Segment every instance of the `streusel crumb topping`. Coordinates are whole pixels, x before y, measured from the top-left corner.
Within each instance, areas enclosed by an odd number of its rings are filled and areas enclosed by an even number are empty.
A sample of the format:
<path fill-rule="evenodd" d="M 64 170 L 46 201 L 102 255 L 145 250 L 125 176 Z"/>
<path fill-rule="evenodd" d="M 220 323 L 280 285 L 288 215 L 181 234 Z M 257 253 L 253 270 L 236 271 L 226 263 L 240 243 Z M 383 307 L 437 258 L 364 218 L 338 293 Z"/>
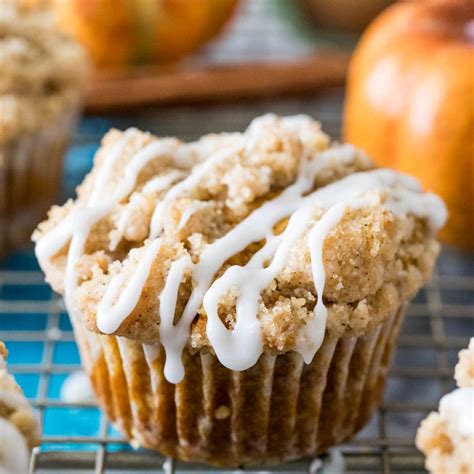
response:
<path fill-rule="evenodd" d="M 349 145 L 332 144 L 316 122 L 305 116 L 282 118 L 270 115 L 255 120 L 244 133 L 211 135 L 187 144 L 171 138 L 160 139 L 132 128 L 124 133 L 113 129 L 104 138 L 92 171 L 78 190 L 78 199 L 52 209 L 48 218 L 34 234 L 40 263 L 54 289 L 66 295 L 73 312 L 93 331 L 111 333 L 151 344 L 168 340 L 196 349 L 207 348 L 218 351 L 214 342 L 245 330 L 239 320 L 253 327 L 255 356 L 259 350 L 284 351 L 301 349 L 309 360 L 320 343 L 320 334 L 339 336 L 346 333 L 359 335 L 389 317 L 410 299 L 429 277 L 439 249 L 433 230 L 443 223 L 444 208 L 436 197 L 422 192 L 415 181 L 387 170 L 377 170 L 364 153 Z M 325 290 L 318 305 L 318 283 Z"/>

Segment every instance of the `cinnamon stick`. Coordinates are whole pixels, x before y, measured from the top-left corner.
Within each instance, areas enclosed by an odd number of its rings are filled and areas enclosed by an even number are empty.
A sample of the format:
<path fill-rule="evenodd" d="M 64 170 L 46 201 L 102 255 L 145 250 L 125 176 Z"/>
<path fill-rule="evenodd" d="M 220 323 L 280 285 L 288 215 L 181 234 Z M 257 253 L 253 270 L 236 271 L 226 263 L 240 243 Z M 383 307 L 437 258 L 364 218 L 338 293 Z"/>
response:
<path fill-rule="evenodd" d="M 88 112 L 96 112 L 113 109 L 134 107 L 152 103 L 157 104 L 186 103 L 256 98 L 312 92 L 324 86 L 338 86 L 344 84 L 349 57 L 348 53 L 338 52 L 318 54 L 298 61 L 252 63 L 223 66 L 184 68 L 180 69 L 158 68 L 139 69 L 124 71 L 97 73 L 89 91 L 86 106 Z"/>

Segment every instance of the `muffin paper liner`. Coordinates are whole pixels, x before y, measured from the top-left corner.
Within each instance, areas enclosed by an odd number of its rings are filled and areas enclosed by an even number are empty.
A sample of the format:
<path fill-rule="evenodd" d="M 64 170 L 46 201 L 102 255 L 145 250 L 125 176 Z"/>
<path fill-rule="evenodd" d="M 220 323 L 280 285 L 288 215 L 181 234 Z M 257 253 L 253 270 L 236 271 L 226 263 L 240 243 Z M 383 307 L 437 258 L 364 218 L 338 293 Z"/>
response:
<path fill-rule="evenodd" d="M 144 446 L 175 458 L 226 466 L 280 462 L 324 452 L 330 447 L 350 438 L 365 425 L 380 401 L 387 373 L 404 312 L 403 307 L 383 323 L 359 337 L 354 336 L 332 337 L 327 334 L 321 347 L 310 364 L 306 365 L 299 354 L 292 352 L 277 355 L 263 354 L 255 366 L 242 372 L 233 371 L 223 367 L 213 353 L 184 351 L 185 379 L 177 385 L 170 384 L 163 376 L 165 355 L 161 346 L 149 347 L 125 338 L 92 334 L 79 323 L 74 324 L 83 362 L 90 376 L 99 402 L 111 420 L 135 446 Z"/>
<path fill-rule="evenodd" d="M 28 243 L 32 232 L 40 220 L 44 218 L 49 208 L 59 197 L 63 167 L 63 160 L 73 127 L 76 121 L 79 109 L 79 102 L 65 111 L 59 114 L 55 120 L 35 132 L 27 133 L 0 145 L 0 257 L 5 255 L 9 251 L 23 246 Z"/>

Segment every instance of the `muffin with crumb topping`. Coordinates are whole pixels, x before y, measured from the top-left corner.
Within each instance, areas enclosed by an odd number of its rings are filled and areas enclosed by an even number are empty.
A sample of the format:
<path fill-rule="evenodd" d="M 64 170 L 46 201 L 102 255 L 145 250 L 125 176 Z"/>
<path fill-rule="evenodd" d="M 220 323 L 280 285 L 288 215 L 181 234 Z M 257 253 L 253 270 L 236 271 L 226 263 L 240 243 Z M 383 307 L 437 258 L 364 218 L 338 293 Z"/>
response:
<path fill-rule="evenodd" d="M 417 432 L 416 445 L 426 456 L 426 468 L 433 474 L 455 473 L 474 474 L 473 448 L 474 444 L 474 338 L 471 338 L 468 348 L 459 352 L 459 361 L 455 369 L 455 377 L 458 388 L 447 394 L 441 399 L 438 412 L 432 412 L 421 424 Z"/>
<path fill-rule="evenodd" d="M 78 198 L 52 210 L 34 234 L 37 256 L 51 286 L 64 296 L 85 364 L 99 401 L 112 421 L 134 445 L 147 447 L 177 458 L 229 466 L 282 461 L 316 454 L 353 436 L 368 420 L 379 401 L 405 307 L 429 277 L 440 248 L 434 232 L 443 225 L 447 213 L 440 198 L 422 191 L 416 180 L 390 170 L 376 168 L 365 154 L 351 145 L 333 144 L 309 116 L 280 117 L 267 115 L 254 120 L 244 133 L 209 135 L 188 144 L 173 138 L 159 138 L 132 128 L 124 132 L 112 130 L 104 137 L 92 170 L 78 189 Z"/>
<path fill-rule="evenodd" d="M 60 186 L 64 153 L 80 107 L 86 81 L 88 65 L 85 53 L 79 45 L 55 30 L 53 20 L 48 12 L 40 10 L 28 12 L 18 9 L 13 2 L 5 1 L 0 6 L 0 255 L 27 243 L 31 232 L 58 196 Z"/>
<path fill-rule="evenodd" d="M 22 391 L 13 378 L 6 370 L 6 363 L 7 351 L 4 344 L 0 340 L 0 472 L 11 473 L 28 473 L 30 454 L 31 449 L 39 443 L 39 439 L 40 433 L 38 421 L 31 407 L 24 396 Z"/>

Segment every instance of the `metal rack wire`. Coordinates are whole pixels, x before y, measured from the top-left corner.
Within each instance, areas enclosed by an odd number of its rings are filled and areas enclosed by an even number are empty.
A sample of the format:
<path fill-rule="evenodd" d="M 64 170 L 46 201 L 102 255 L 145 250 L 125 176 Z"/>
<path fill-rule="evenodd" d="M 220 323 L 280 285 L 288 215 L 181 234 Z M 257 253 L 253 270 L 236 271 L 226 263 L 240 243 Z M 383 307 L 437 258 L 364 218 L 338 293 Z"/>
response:
<path fill-rule="evenodd" d="M 61 301 L 47 286 L 30 250 L 13 256 L 0 265 L 0 340 L 5 340 L 10 352 L 10 369 L 25 389 L 40 415 L 44 433 L 41 446 L 33 452 L 31 473 L 72 472 L 154 472 L 177 473 L 214 471 L 210 467 L 174 461 L 149 452 L 132 450 L 92 403 L 67 403 L 60 398 L 58 388 L 66 376 L 80 368 L 74 337 Z M 433 281 L 416 297 L 403 328 L 393 366 L 388 379 L 384 401 L 370 423 L 354 440 L 338 449 L 345 459 L 346 472 L 423 473 L 423 458 L 414 445 L 414 435 L 420 420 L 436 407 L 440 397 L 454 386 L 452 376 L 458 350 L 468 345 L 469 335 L 474 335 L 474 259 L 444 248 Z M 329 90 L 316 96 L 302 99 L 284 99 L 249 103 L 192 107 L 149 108 L 123 116 L 89 118 L 83 121 L 68 155 L 65 179 L 65 196 L 71 195 L 73 189 L 90 167 L 92 157 L 104 132 L 111 126 L 123 128 L 133 125 L 162 135 L 175 135 L 188 140 L 210 131 L 242 130 L 254 116 L 267 112 L 283 114 L 307 113 L 320 119 L 325 130 L 334 137 L 340 136 L 343 95 L 341 90 Z M 246 469 L 245 472 L 316 473 L 314 460 L 306 459 L 281 466 Z M 242 50 L 248 59 L 250 39 L 242 39 L 238 51 L 230 39 L 221 48 L 233 48 L 236 59 Z M 233 28 L 240 36 L 257 27 L 239 20 Z M 249 2 L 250 8 L 262 11 L 262 1 Z M 221 53 L 212 46 L 204 53 L 218 57 Z M 282 32 L 273 23 L 270 27 L 266 16 L 265 27 Z"/>

